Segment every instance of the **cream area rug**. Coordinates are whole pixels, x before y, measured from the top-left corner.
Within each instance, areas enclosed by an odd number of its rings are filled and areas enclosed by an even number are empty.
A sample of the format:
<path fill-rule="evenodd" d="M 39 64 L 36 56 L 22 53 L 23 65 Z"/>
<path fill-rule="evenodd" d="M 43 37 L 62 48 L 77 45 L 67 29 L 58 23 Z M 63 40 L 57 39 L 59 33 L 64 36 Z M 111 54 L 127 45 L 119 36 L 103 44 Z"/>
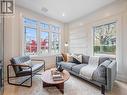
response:
<path fill-rule="evenodd" d="M 60 94 L 62 93 L 55 87 L 49 87 L 43 88 L 42 84 L 41 75 L 38 75 L 33 77 L 33 84 L 31 88 L 23 87 L 19 86 L 7 85 L 9 84 L 5 83 L 4 95 L 101 95 L 101 93 L 100 88 L 94 85 L 89 83 L 82 79 L 78 78 L 75 76 L 71 75 L 70 79 L 69 80 L 65 82 L 64 89 L 65 87 L 64 92 L 64 94 Z M 127 85 L 123 84 L 124 83 L 115 82 L 114 88 L 113 88 L 112 92 L 109 92 L 105 94 L 107 95 L 127 95 Z"/>

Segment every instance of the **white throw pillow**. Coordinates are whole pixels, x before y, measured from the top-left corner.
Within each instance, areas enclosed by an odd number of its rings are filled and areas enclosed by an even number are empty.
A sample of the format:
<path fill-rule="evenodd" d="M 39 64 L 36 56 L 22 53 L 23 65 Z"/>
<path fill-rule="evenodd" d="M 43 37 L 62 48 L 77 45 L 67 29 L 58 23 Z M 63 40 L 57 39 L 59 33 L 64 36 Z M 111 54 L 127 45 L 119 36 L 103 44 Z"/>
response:
<path fill-rule="evenodd" d="M 82 62 L 82 55 L 78 55 L 72 54 L 72 57 L 79 61 L 81 64 Z"/>

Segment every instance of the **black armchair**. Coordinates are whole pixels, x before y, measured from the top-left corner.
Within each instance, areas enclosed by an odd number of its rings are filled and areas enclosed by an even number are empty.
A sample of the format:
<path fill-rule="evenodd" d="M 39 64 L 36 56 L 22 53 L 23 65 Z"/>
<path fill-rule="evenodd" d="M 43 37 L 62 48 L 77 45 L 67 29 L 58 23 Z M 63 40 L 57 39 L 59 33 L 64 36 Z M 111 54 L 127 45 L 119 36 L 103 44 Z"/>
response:
<path fill-rule="evenodd" d="M 32 85 L 32 77 L 37 74 L 40 70 L 44 69 L 45 72 L 45 61 L 44 60 L 30 59 L 30 58 L 29 56 L 24 56 L 22 57 L 15 57 L 10 60 L 11 62 L 12 63 L 7 66 L 7 80 L 9 84 L 14 85 L 20 86 L 31 87 Z M 10 79 L 13 78 L 22 77 L 26 77 L 24 76 L 28 76 L 23 82 L 19 83 L 14 83 L 10 82 Z M 27 61 L 29 61 L 30 60 L 31 60 L 31 62 L 34 64 L 32 66 L 21 64 Z M 10 72 L 10 67 L 12 67 L 15 73 L 15 76 L 10 76 L 9 70 Z M 30 79 L 30 85 L 25 85 L 24 83 L 28 80 Z M 28 68 L 24 70 L 23 70 L 22 67 L 24 68 Z M 36 63 L 39 62 L 40 61 L 40 63 Z"/>

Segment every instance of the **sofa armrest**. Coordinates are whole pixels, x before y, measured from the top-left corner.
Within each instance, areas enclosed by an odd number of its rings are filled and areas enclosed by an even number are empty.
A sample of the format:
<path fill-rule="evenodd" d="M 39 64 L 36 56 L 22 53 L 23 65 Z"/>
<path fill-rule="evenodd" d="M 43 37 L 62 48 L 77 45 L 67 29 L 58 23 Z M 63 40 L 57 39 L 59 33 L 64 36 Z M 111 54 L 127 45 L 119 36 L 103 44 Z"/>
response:
<path fill-rule="evenodd" d="M 63 59 L 62 55 L 57 55 L 56 58 L 56 65 L 57 67 L 57 63 L 63 61 Z"/>
<path fill-rule="evenodd" d="M 108 65 L 107 70 L 107 90 L 110 91 L 111 91 L 111 90 L 113 86 L 113 84 L 116 78 L 117 72 L 117 64 L 115 60 L 114 59 L 111 63 L 111 64 Z"/>

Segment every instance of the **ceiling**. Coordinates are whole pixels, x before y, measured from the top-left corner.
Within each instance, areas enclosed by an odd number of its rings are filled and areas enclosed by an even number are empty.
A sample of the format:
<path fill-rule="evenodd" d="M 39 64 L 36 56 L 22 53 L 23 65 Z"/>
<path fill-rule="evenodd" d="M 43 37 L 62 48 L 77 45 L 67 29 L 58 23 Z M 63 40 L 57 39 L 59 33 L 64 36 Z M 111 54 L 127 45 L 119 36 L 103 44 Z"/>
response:
<path fill-rule="evenodd" d="M 117 0 L 16 0 L 16 5 L 18 5 L 22 7 L 27 8 L 31 10 L 45 15 L 52 18 L 56 19 L 65 23 L 75 20 L 83 16 L 87 15 L 92 12 L 109 4 Z M 48 12 L 47 10 L 48 8 Z"/>

